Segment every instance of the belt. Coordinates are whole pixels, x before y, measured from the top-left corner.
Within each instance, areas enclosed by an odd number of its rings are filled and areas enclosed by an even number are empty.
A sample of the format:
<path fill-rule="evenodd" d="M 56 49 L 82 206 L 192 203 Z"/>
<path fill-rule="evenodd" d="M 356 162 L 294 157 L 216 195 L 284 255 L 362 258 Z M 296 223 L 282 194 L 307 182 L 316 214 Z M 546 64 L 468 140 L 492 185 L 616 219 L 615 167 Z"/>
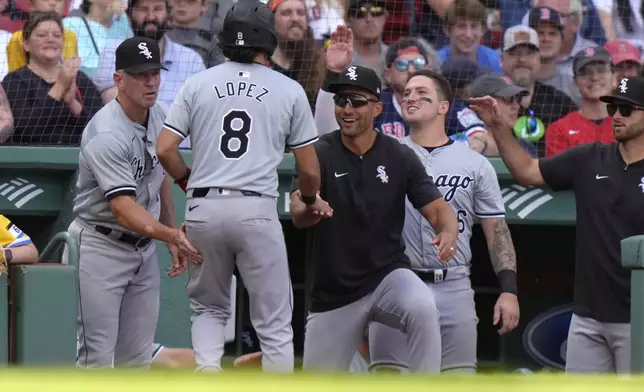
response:
<path fill-rule="evenodd" d="M 138 248 L 142 248 L 147 246 L 153 239 L 146 237 L 140 237 L 132 235 L 125 233 L 121 233 L 115 230 L 102 226 L 96 225 L 95 229 L 97 232 L 114 239 L 120 241 Z"/>
<path fill-rule="evenodd" d="M 211 190 L 215 191 L 218 195 L 223 195 L 227 194 L 232 191 L 241 193 L 244 196 L 249 196 L 260 197 L 263 195 L 259 193 L 254 191 L 235 190 L 222 188 L 196 188 L 192 190 L 192 198 L 201 198 L 206 197 Z"/>
<path fill-rule="evenodd" d="M 438 283 L 444 281 L 448 271 L 447 269 L 437 269 L 435 270 L 425 270 L 427 271 L 415 270 L 413 271 L 423 282 L 428 283 Z"/>

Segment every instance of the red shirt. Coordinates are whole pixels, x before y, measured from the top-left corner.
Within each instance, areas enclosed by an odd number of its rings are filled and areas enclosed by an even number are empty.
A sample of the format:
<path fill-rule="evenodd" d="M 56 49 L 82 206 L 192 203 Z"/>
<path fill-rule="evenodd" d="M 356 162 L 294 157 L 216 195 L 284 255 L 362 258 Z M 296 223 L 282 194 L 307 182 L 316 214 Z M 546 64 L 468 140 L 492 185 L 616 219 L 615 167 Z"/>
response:
<path fill-rule="evenodd" d="M 612 117 L 607 117 L 598 125 L 593 121 L 583 117 L 579 111 L 574 111 L 549 125 L 545 133 L 546 156 L 551 156 L 559 153 L 574 146 L 593 142 L 610 143 L 615 141 L 612 128 Z"/>

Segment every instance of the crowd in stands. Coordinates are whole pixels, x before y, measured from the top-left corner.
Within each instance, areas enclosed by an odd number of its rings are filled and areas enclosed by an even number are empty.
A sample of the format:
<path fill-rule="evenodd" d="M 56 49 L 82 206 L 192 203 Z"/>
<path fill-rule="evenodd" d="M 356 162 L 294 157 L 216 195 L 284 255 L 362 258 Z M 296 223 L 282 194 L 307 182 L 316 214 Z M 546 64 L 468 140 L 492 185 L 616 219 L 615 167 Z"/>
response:
<path fill-rule="evenodd" d="M 515 122 L 514 133 L 528 152 L 539 157 L 554 154 L 579 143 L 613 141 L 610 119 L 599 97 L 608 94 L 622 79 L 641 74 L 644 25 L 642 0 L 272 0 L 267 2 L 274 14 L 279 46 L 267 65 L 301 83 L 311 104 L 320 128 L 333 114 L 316 101 L 325 76 L 325 48 L 330 34 L 338 24 L 347 24 L 354 33 L 353 64 L 372 67 L 382 79 L 384 111 L 377 120 L 377 130 L 400 139 L 410 132 L 399 112 L 407 74 L 424 67 L 441 71 L 455 92 L 446 127 L 449 136 L 490 157 L 498 154 L 493 138 L 489 137 L 482 121 L 467 107 L 468 98 L 491 94 L 500 101 L 503 114 Z M 101 107 L 116 96 L 113 78 L 115 51 L 120 42 L 134 35 L 143 35 L 160 42 L 164 69 L 158 100 L 169 106 L 188 77 L 226 61 L 220 49 L 217 36 L 226 12 L 236 0 L 36 0 L 0 0 L 0 144 L 78 145 L 84 126 Z M 500 76 L 503 81 L 523 88 L 516 96 L 507 96 L 507 90 L 488 75 Z M 190 148 L 188 140 L 181 147 Z"/>

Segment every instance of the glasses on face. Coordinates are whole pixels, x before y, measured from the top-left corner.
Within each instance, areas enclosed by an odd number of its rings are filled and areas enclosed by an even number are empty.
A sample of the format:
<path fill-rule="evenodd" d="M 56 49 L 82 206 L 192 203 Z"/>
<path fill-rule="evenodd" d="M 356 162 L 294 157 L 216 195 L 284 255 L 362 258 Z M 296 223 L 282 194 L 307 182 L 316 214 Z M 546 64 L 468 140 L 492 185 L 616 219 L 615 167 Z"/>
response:
<path fill-rule="evenodd" d="M 415 70 L 419 70 L 425 68 L 426 62 L 424 58 L 416 58 L 411 60 L 409 59 L 400 59 L 396 60 L 393 64 L 396 70 L 400 72 L 405 72 L 409 70 L 410 65 L 413 65 Z"/>
<path fill-rule="evenodd" d="M 334 99 L 334 103 L 338 106 L 344 108 L 348 104 L 353 108 L 359 108 L 367 105 L 371 102 L 378 102 L 378 100 L 368 98 L 364 96 L 357 94 L 335 94 Z"/>
<path fill-rule="evenodd" d="M 350 16 L 358 19 L 365 18 L 369 15 L 373 17 L 378 17 L 384 15 L 385 11 L 384 7 L 377 6 L 373 6 L 365 5 L 366 6 L 355 7 L 349 11 Z"/>
<path fill-rule="evenodd" d="M 505 103 L 509 105 L 511 105 L 515 103 L 520 103 L 520 101 L 521 97 L 517 95 L 509 98 L 499 97 L 494 97 L 498 100 L 500 100 Z"/>
<path fill-rule="evenodd" d="M 628 104 L 618 104 L 612 103 L 607 105 L 607 111 L 610 116 L 614 116 L 619 109 L 621 117 L 629 117 L 635 109 L 643 112 L 644 108 L 639 107 Z"/>

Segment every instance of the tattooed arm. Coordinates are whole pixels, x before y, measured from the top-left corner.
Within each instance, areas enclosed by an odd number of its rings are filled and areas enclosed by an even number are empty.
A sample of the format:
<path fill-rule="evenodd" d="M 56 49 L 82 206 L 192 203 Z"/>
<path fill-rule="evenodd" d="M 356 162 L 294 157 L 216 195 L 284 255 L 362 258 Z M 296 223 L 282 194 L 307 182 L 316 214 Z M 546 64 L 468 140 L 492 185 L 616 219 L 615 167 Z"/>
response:
<path fill-rule="evenodd" d="M 517 293 L 516 273 L 517 269 L 516 255 L 509 229 L 504 218 L 485 218 L 481 220 L 482 227 L 488 244 L 490 257 L 494 270 L 498 277 L 501 289 L 501 293 L 495 305 L 494 309 L 493 324 L 498 325 L 502 321 L 501 328 L 497 331 L 501 335 L 506 334 L 514 329 L 518 326 L 520 314 Z"/>
<path fill-rule="evenodd" d="M 498 156 L 499 154 L 496 142 L 491 134 L 487 132 L 477 132 L 468 137 L 468 140 L 470 148 L 475 151 L 485 156 Z"/>
<path fill-rule="evenodd" d="M 509 229 L 504 218 L 488 218 L 480 220 L 487 243 L 490 257 L 494 270 L 497 275 L 503 270 L 517 271 L 516 258 L 515 250 Z"/>

